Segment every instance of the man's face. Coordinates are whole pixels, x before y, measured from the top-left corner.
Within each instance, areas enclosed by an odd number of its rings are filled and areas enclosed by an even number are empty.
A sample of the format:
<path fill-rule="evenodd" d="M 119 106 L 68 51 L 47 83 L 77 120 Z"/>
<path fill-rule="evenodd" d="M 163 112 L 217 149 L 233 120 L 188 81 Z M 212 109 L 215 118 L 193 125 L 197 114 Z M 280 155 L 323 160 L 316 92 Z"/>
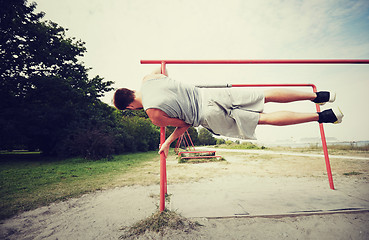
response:
<path fill-rule="evenodd" d="M 142 107 L 136 99 L 132 102 L 132 103 L 127 106 L 126 108 L 132 110 L 138 110 L 142 109 Z"/>

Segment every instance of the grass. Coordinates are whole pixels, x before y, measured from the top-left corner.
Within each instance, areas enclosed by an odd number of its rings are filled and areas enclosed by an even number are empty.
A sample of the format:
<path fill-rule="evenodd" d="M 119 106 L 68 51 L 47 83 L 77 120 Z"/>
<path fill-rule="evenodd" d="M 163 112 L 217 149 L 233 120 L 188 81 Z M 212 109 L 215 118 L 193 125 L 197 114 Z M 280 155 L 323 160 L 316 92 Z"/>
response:
<path fill-rule="evenodd" d="M 344 173 L 342 174 L 346 176 L 358 175 L 362 174 L 362 173 L 354 171 L 350 172 Z"/>
<path fill-rule="evenodd" d="M 235 149 L 266 149 L 266 147 L 262 146 L 261 147 L 250 142 L 244 142 L 239 144 L 235 143 L 229 144 L 216 145 L 215 148 Z"/>
<path fill-rule="evenodd" d="M 30 210 L 57 201 L 80 196 L 86 193 L 110 187 L 112 181 L 122 176 L 123 174 L 141 166 L 145 162 L 151 161 L 158 156 L 156 152 L 148 152 L 146 153 L 140 153 L 119 155 L 110 160 L 105 159 L 96 161 L 87 160 L 82 158 L 73 158 L 60 160 L 47 158 L 33 154 L 29 156 L 23 153 L 19 156 L 12 154 L 0 154 L 0 219 L 4 219 L 23 211 Z"/>
<path fill-rule="evenodd" d="M 327 146 L 329 154 L 332 155 L 339 155 L 368 157 L 369 151 L 369 145 L 358 146 L 352 145 L 340 145 L 336 144 L 338 145 L 329 145 Z M 323 149 L 321 145 L 317 144 L 310 144 L 310 146 L 306 147 L 280 147 L 282 146 L 273 147 L 269 148 L 269 150 L 280 151 L 299 152 L 304 153 L 317 153 L 321 154 L 323 153 Z"/>
<path fill-rule="evenodd" d="M 152 232 L 160 234 L 162 236 L 169 230 L 179 230 L 183 232 L 189 232 L 196 229 L 202 225 L 197 222 L 193 222 L 182 216 L 178 214 L 174 211 L 171 211 L 166 209 L 162 212 L 158 211 L 151 216 L 136 223 L 130 227 L 125 227 L 121 229 L 125 232 L 119 239 L 128 239 L 132 238 L 135 239 L 139 236 L 144 234 L 147 232 Z"/>
<path fill-rule="evenodd" d="M 350 151 L 365 152 L 369 152 L 369 145 L 360 146 L 350 145 L 342 145 L 336 144 L 338 145 L 329 145 L 327 146 L 328 150 L 333 151 Z M 286 147 L 282 148 L 288 150 L 305 151 L 320 151 L 322 150 L 322 146 L 317 144 L 310 144 L 310 146 L 306 147 L 298 148 Z"/>
<path fill-rule="evenodd" d="M 369 150 L 369 145 L 357 146 L 353 144 L 351 145 L 330 145 L 327 147 L 331 150 L 335 150 L 352 151 L 350 150 L 355 151 L 368 152 Z"/>
<path fill-rule="evenodd" d="M 26 152 L 7 154 L 0 152 L 0 220 L 10 217 L 20 212 L 33 209 L 58 201 L 62 201 L 72 197 L 77 197 L 89 192 L 120 186 L 139 184 L 145 185 L 158 184 L 159 176 L 157 151 L 151 152 L 120 155 L 110 160 L 104 160 L 92 161 L 80 158 L 74 158 L 58 160 L 43 157 L 38 153 L 27 154 Z M 239 171 L 249 171 L 254 167 L 254 171 L 258 173 L 260 166 L 248 165 L 245 169 L 234 163 L 226 167 L 222 165 L 218 168 L 210 167 L 205 171 L 194 167 L 190 164 L 168 165 L 171 172 L 176 172 L 170 176 L 170 182 L 180 182 L 204 178 L 206 174 L 225 174 L 230 170 L 224 170 L 234 166 Z M 333 170 L 337 174 L 365 179 L 367 175 L 367 161 L 334 160 L 332 164 Z M 245 155 L 246 163 L 253 162 L 257 160 L 264 160 L 262 165 L 265 169 L 269 164 L 275 174 L 280 174 L 273 164 L 280 165 L 278 157 L 270 155 L 261 156 Z M 360 148 L 353 152 L 347 150 L 345 146 L 341 154 L 350 154 L 356 153 L 368 154 L 367 147 Z M 310 164 L 304 165 L 298 160 L 298 167 L 309 166 L 308 172 L 312 171 Z M 315 170 L 320 173 L 322 168 L 320 164 Z M 285 162 L 286 156 L 282 156 L 281 161 Z M 174 159 L 175 153 L 169 155 Z M 298 151 L 293 148 L 289 151 Z M 292 157 L 297 161 L 298 157 Z M 293 171 L 292 175 L 297 174 Z"/>

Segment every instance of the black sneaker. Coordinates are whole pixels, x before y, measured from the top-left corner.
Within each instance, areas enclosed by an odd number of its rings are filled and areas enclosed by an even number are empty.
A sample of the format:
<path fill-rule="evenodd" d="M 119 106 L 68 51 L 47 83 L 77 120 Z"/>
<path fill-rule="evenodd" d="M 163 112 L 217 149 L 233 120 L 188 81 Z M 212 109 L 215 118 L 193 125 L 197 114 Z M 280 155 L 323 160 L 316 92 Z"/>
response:
<path fill-rule="evenodd" d="M 335 92 L 321 91 L 320 92 L 316 92 L 317 96 L 313 101 L 315 103 L 320 104 L 318 105 L 323 105 L 327 102 L 334 102 L 336 98 L 336 94 Z"/>
<path fill-rule="evenodd" d="M 319 114 L 319 118 L 318 122 L 321 123 L 332 123 L 337 124 L 342 122 L 343 114 L 341 110 L 337 107 L 336 107 L 332 109 L 324 110 L 323 112 L 317 113 Z"/>

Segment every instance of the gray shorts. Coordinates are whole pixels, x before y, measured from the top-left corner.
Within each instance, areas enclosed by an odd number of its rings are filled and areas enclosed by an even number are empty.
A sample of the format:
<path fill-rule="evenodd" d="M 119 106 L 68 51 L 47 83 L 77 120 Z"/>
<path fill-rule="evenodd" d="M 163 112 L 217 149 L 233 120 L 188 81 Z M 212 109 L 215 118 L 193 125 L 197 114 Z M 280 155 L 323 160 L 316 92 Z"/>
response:
<path fill-rule="evenodd" d="M 244 139 L 256 139 L 255 134 L 255 130 L 259 120 L 259 115 L 264 109 L 264 100 L 265 96 L 263 91 L 253 91 L 243 88 L 207 88 L 201 89 L 202 101 L 202 106 L 201 125 L 206 128 L 212 131 L 213 133 L 229 137 Z"/>

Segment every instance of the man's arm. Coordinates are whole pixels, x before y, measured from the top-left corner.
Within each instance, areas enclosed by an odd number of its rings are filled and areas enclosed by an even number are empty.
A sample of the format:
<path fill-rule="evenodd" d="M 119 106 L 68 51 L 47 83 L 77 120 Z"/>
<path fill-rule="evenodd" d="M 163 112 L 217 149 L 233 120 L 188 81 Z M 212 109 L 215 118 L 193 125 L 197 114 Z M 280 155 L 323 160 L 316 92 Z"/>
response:
<path fill-rule="evenodd" d="M 153 69 L 155 70 L 150 73 L 152 74 L 162 74 L 161 71 L 161 67 L 157 67 L 159 68 Z"/>
<path fill-rule="evenodd" d="M 157 153 L 161 154 L 163 152 L 165 156 L 166 157 L 167 157 L 169 152 L 170 144 L 182 135 L 189 127 L 189 124 L 188 126 L 182 127 L 177 127 L 174 131 L 165 141 L 160 147 L 159 152 Z"/>
<path fill-rule="evenodd" d="M 159 68 L 157 68 L 152 72 L 144 77 L 143 80 L 144 81 L 152 79 L 160 78 L 161 77 L 168 76 L 168 72 L 166 68 L 165 69 L 165 75 L 161 73 L 161 67 Z"/>
<path fill-rule="evenodd" d="M 177 118 L 172 118 L 168 116 L 165 112 L 159 109 L 153 108 L 149 108 L 151 109 L 147 109 L 146 112 L 153 124 L 160 127 L 172 126 L 175 127 L 180 127 L 191 126 L 185 122 L 184 121 Z"/>
<path fill-rule="evenodd" d="M 149 74 L 144 77 L 143 80 L 144 81 L 146 81 L 152 79 L 161 78 L 167 76 L 168 76 L 168 71 L 166 66 L 165 69 L 165 74 L 162 74 L 161 71 L 161 67 L 157 68 Z"/>
<path fill-rule="evenodd" d="M 190 125 L 185 122 L 184 121 L 177 118 L 172 118 L 170 117 L 165 113 L 161 110 L 157 109 L 147 109 L 146 112 L 148 115 L 153 124 L 160 127 L 172 126 L 177 127 L 175 130 L 166 140 L 161 146 L 159 151 L 159 155 L 162 152 L 164 152 L 166 158 L 168 155 L 170 144 L 183 134 L 190 126 Z"/>

